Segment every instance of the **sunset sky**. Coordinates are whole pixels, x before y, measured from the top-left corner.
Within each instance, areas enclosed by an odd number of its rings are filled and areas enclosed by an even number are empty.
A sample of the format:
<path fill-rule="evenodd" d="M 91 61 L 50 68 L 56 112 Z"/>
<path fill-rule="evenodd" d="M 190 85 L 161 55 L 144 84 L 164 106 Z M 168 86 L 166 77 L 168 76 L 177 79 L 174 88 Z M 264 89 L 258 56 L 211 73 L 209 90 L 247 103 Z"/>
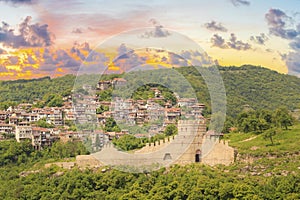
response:
<path fill-rule="evenodd" d="M 171 35 L 165 29 L 184 35 L 197 43 L 208 55 L 211 59 L 223 66 L 250 64 L 263 66 L 284 73 L 300 76 L 300 0 L 213 0 L 209 1 L 199 0 L 191 0 L 179 1 L 175 0 L 121 1 L 81 0 L 53 0 L 49 1 L 35 0 L 0 0 L 0 19 L 2 23 L 0 27 L 0 74 L 1 80 L 50 76 L 54 77 L 76 72 L 81 64 L 96 46 L 125 31 L 147 27 L 153 27 L 153 32 L 147 32 L 146 37 L 167 37 Z M 113 49 L 104 49 L 98 56 L 103 64 L 107 64 L 120 50 L 127 42 L 120 39 L 119 44 Z"/>

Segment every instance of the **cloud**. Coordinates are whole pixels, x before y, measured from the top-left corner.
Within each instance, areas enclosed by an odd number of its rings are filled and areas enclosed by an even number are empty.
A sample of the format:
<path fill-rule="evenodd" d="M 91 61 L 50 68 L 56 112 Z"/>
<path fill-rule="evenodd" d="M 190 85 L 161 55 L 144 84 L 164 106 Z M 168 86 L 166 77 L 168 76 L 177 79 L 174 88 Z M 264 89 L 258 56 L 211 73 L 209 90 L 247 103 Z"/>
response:
<path fill-rule="evenodd" d="M 293 50 L 300 51 L 300 38 L 298 37 L 296 38 L 294 38 L 296 39 L 291 42 L 290 43 L 289 45 Z"/>
<path fill-rule="evenodd" d="M 217 34 L 214 34 L 212 38 L 211 39 L 212 46 L 216 47 L 223 48 L 223 49 L 228 48 L 228 47 L 225 42 L 225 41 L 222 37 Z"/>
<path fill-rule="evenodd" d="M 250 1 L 244 0 L 230 0 L 233 5 L 236 6 L 236 7 L 241 5 L 248 6 L 250 5 Z"/>
<path fill-rule="evenodd" d="M 0 2 L 4 2 L 11 3 L 15 5 L 20 4 L 31 4 L 35 2 L 32 0 L 0 0 Z"/>
<path fill-rule="evenodd" d="M 118 47 L 117 52 L 118 50 L 118 56 L 117 57 L 123 56 L 123 55 L 128 53 L 129 52 L 133 50 L 129 48 L 123 43 Z"/>
<path fill-rule="evenodd" d="M 153 38 L 151 37 L 157 38 L 161 38 L 169 36 L 171 34 L 168 31 L 163 28 L 163 26 L 158 23 L 155 19 L 151 19 L 150 22 L 154 26 L 154 30 L 148 31 L 146 31 L 143 35 L 142 33 L 141 38 Z"/>
<path fill-rule="evenodd" d="M 287 54 L 282 55 L 282 59 L 285 61 L 288 68 L 288 74 L 292 75 L 296 75 L 296 76 L 300 77 L 300 53 L 299 51 L 297 52 L 291 52 Z"/>
<path fill-rule="evenodd" d="M 270 9 L 265 15 L 265 19 L 266 19 L 269 26 L 269 31 L 272 35 L 288 40 L 291 51 L 285 54 L 281 54 L 281 59 L 285 62 L 288 69 L 288 74 L 300 76 L 300 23 L 296 24 L 295 25 L 295 21 L 297 21 L 286 15 L 286 13 L 281 10 L 277 9 Z"/>
<path fill-rule="evenodd" d="M 231 41 L 227 42 L 227 44 L 230 48 L 238 50 L 246 50 L 251 49 L 251 45 L 247 43 L 243 42 L 239 40 L 237 40 L 237 38 L 234 33 L 231 33 L 231 36 L 229 40 Z"/>
<path fill-rule="evenodd" d="M 146 63 L 146 58 L 137 54 L 134 50 L 126 46 L 124 43 L 120 45 L 117 50 L 118 50 L 118 54 L 116 58 L 113 62 L 114 65 L 118 67 L 120 67 L 120 69 L 124 71 L 128 71 L 138 66 L 143 65 Z"/>
<path fill-rule="evenodd" d="M 7 68 L 3 65 L 0 64 L 0 73 L 3 72 L 8 72 Z"/>
<path fill-rule="evenodd" d="M 217 47 L 224 49 L 228 49 L 243 50 L 247 50 L 251 49 L 251 45 L 250 44 L 237 39 L 237 38 L 234 33 L 231 33 L 229 40 L 229 41 L 226 42 L 222 37 L 217 34 L 214 34 L 212 38 L 211 37 L 212 46 Z"/>
<path fill-rule="evenodd" d="M 23 47 L 44 47 L 52 45 L 54 36 L 53 34 L 49 32 L 48 27 L 48 25 L 46 24 L 41 25 L 37 23 L 35 24 L 30 24 L 31 18 L 29 15 L 28 17 L 26 17 L 24 21 L 19 25 L 18 34 L 15 33 L 16 31 L 10 27 L 7 23 L 3 22 L 2 23 L 2 27 L 0 27 L 0 41 L 4 46 L 16 48 Z"/>
<path fill-rule="evenodd" d="M 299 35 L 299 30 L 298 30 L 291 28 L 287 28 L 287 22 L 290 21 L 291 18 L 287 16 L 284 12 L 278 9 L 270 9 L 265 15 L 265 19 L 266 19 L 269 26 L 269 30 L 270 34 L 286 39 L 293 39 Z"/>
<path fill-rule="evenodd" d="M 258 44 L 262 45 L 266 44 L 265 43 L 269 38 L 263 33 L 259 34 L 261 35 L 256 36 L 252 36 L 251 35 L 250 40 Z"/>
<path fill-rule="evenodd" d="M 0 54 L 6 54 L 7 52 L 3 49 L 0 48 Z"/>
<path fill-rule="evenodd" d="M 215 22 L 217 21 L 210 21 L 212 22 L 205 23 L 204 26 L 205 28 L 212 31 L 216 31 L 227 32 L 227 29 L 220 23 Z"/>
<path fill-rule="evenodd" d="M 19 57 L 17 56 L 9 56 L 8 58 L 10 62 L 10 64 L 15 65 L 19 63 Z"/>
<path fill-rule="evenodd" d="M 180 67 L 181 66 L 187 66 L 188 64 L 187 60 L 185 59 L 181 56 L 173 53 L 169 53 L 168 56 L 169 56 L 169 60 L 170 64 L 175 65 Z"/>
<path fill-rule="evenodd" d="M 194 66 L 210 66 L 214 64 L 218 65 L 218 61 L 217 60 L 213 60 L 206 52 L 192 51 L 182 51 L 180 55 L 190 64 L 192 64 Z"/>
<path fill-rule="evenodd" d="M 75 42 L 71 48 L 70 51 L 70 53 L 78 57 L 82 60 L 83 60 L 87 59 L 87 55 L 92 51 L 90 48 L 89 43 L 85 42 L 81 44 L 77 42 Z"/>
<path fill-rule="evenodd" d="M 80 28 L 76 28 L 72 30 L 72 33 L 79 34 L 83 33 L 83 30 Z"/>

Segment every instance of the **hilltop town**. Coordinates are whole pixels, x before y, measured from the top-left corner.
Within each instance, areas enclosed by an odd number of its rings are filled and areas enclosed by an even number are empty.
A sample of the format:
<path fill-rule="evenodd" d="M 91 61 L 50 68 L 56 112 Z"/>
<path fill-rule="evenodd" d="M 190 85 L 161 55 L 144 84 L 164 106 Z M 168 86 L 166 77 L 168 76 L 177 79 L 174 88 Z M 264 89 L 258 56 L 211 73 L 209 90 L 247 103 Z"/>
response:
<path fill-rule="evenodd" d="M 51 106 L 37 107 L 35 103 L 22 103 L 16 106 L 10 106 L 8 109 L 0 111 L 0 136 L 1 140 L 14 138 L 19 142 L 25 140 L 30 140 L 35 149 L 39 150 L 52 145 L 52 143 L 58 140 L 65 141 L 81 141 L 85 142 L 89 139 L 92 151 L 97 150 L 114 138 L 131 133 L 140 138 L 147 137 L 151 137 L 163 132 L 166 127 L 171 124 L 176 125 L 179 119 L 204 119 L 202 114 L 205 104 L 199 104 L 195 98 L 181 98 L 175 94 L 176 100 L 171 101 L 164 97 L 164 88 L 160 87 L 149 87 L 150 98 L 144 99 L 124 99 L 117 97 L 110 101 L 109 98 L 103 98 L 102 93 L 111 90 L 116 86 L 126 85 L 126 80 L 122 78 L 112 78 L 114 79 L 103 81 L 99 81 L 96 87 L 96 91 L 95 95 L 89 95 L 89 91 L 93 88 L 83 84 L 80 93 L 75 93 L 74 97 L 70 96 L 64 97 L 61 106 Z M 97 127 L 94 129 L 84 126 L 88 121 L 85 115 L 86 113 L 95 114 Z M 126 126 L 121 127 L 109 127 L 108 123 L 116 121 Z M 133 126 L 142 127 L 140 129 L 131 130 Z M 76 98 L 76 107 L 73 106 L 74 98 Z M 144 124 L 149 124 L 146 128 Z"/>

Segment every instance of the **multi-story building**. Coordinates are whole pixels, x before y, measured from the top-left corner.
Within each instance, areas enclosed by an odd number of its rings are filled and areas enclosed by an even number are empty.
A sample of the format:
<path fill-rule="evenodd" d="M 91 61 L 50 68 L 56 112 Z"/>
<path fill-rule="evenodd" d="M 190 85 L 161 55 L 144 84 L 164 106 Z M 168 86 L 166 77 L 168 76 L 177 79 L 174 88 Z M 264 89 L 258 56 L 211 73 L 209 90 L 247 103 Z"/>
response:
<path fill-rule="evenodd" d="M 15 125 L 10 124 L 6 124 L 2 123 L 1 125 L 0 123 L 0 133 L 14 134 L 15 132 Z"/>
<path fill-rule="evenodd" d="M 58 135 L 54 135 L 53 129 L 44 128 L 38 127 L 32 127 L 32 145 L 33 145 L 35 149 L 39 150 L 44 148 L 45 147 L 50 147 L 54 141 L 55 141 L 59 139 L 59 136 Z"/>
<path fill-rule="evenodd" d="M 0 121 L 1 123 L 5 123 L 5 122 L 8 118 L 8 112 L 6 111 L 0 111 Z"/>
<path fill-rule="evenodd" d="M 16 126 L 16 130 L 15 137 L 18 143 L 19 142 L 20 142 L 27 139 L 32 140 L 32 127 L 30 126 Z"/>

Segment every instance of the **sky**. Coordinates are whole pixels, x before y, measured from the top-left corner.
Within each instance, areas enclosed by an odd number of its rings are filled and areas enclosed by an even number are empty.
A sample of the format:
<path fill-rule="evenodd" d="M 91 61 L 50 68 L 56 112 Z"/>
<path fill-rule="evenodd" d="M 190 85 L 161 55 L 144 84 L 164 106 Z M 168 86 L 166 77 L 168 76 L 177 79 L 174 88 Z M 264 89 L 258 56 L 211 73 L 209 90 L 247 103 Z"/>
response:
<path fill-rule="evenodd" d="M 237 66 L 248 64 L 261 66 L 284 73 L 300 77 L 300 0 L 213 0 L 209 1 L 199 0 L 155 0 L 141 1 L 133 0 L 129 1 L 111 0 L 50 0 L 0 0 L 0 80 L 36 78 L 46 76 L 56 77 L 71 73 L 76 74 L 82 64 L 87 64 L 95 66 L 108 66 L 110 71 L 121 71 L 130 65 L 156 63 L 156 66 L 163 66 L 184 65 L 188 63 L 200 64 L 194 60 L 202 59 L 201 64 L 208 62 L 225 66 Z M 156 51 L 135 51 L 135 47 L 146 48 L 148 44 Z M 191 41 L 198 45 L 199 49 L 191 49 Z M 157 50 L 162 48 L 168 51 L 164 53 Z M 183 62 L 179 58 L 189 60 L 192 62 Z M 121 53 L 130 55 L 122 56 Z M 138 43 L 143 45 L 133 45 Z"/>

